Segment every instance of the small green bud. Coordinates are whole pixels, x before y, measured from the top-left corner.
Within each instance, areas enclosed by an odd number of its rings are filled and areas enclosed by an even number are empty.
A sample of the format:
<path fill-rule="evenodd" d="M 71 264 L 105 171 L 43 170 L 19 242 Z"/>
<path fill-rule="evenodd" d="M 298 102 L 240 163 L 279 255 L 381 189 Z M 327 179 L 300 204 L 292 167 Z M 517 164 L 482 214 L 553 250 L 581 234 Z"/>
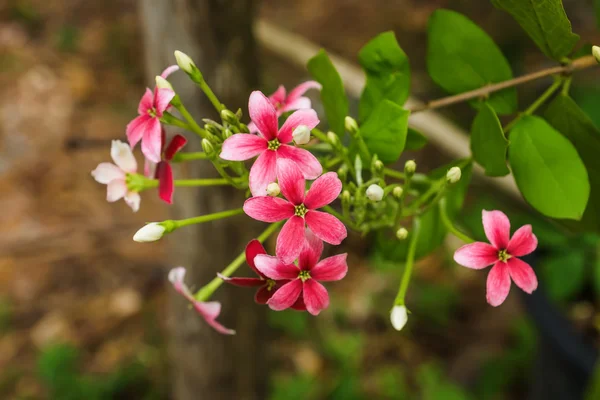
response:
<path fill-rule="evenodd" d="M 397 199 L 401 199 L 403 194 L 403 188 L 400 186 L 395 186 L 392 192 L 393 196 L 397 198 Z"/>
<path fill-rule="evenodd" d="M 238 109 L 235 114 L 238 121 L 242 119 L 243 115 L 243 112 L 241 108 L 238 108 Z"/>
<path fill-rule="evenodd" d="M 233 132 L 229 129 L 224 129 L 222 133 L 222 138 L 225 140 L 232 136 L 233 134 Z"/>
<path fill-rule="evenodd" d="M 592 54 L 595 58 L 598 63 L 600 63 L 600 47 L 598 46 L 593 46 L 592 49 Z"/>
<path fill-rule="evenodd" d="M 408 232 L 406 228 L 402 227 L 401 227 L 397 230 L 396 235 L 397 239 L 403 241 L 401 240 L 405 240 L 408 236 L 409 233 Z"/>
<path fill-rule="evenodd" d="M 347 179 L 348 169 L 347 165 L 343 164 L 338 170 L 337 173 L 340 180 L 344 181 Z"/>
<path fill-rule="evenodd" d="M 460 168 L 455 166 L 455 167 L 450 168 L 447 172 L 446 177 L 447 182 L 451 184 L 453 184 L 457 182 L 461 179 L 461 170 Z"/>
<path fill-rule="evenodd" d="M 357 133 L 359 130 L 358 124 L 357 124 L 356 120 L 349 116 L 346 116 L 344 121 L 345 123 L 345 129 L 353 135 Z"/>
<path fill-rule="evenodd" d="M 414 174 L 416 170 L 417 166 L 416 162 L 413 160 L 408 160 L 405 164 L 404 170 L 407 177 L 412 177 Z"/>
<path fill-rule="evenodd" d="M 345 190 L 342 192 L 341 199 L 343 205 L 344 203 L 348 205 L 351 203 L 351 195 L 349 191 L 347 190 Z"/>
<path fill-rule="evenodd" d="M 213 156 L 214 156 L 215 151 L 214 147 L 210 141 L 206 139 L 202 139 L 201 145 L 203 150 L 209 158 Z"/>
<path fill-rule="evenodd" d="M 213 135 L 217 135 L 219 136 L 221 135 L 221 131 L 215 125 L 209 124 L 205 124 L 204 129 Z"/>
<path fill-rule="evenodd" d="M 327 138 L 330 143 L 334 148 L 338 148 L 340 145 L 341 144 L 339 138 L 334 132 L 330 131 L 327 134 Z"/>
<path fill-rule="evenodd" d="M 378 157 L 374 156 L 373 155 L 372 166 L 372 173 L 377 174 L 383 171 L 384 167 L 384 165 L 382 161 L 376 158 Z"/>
<path fill-rule="evenodd" d="M 240 122 L 239 121 L 237 117 L 234 113 L 229 110 L 225 109 L 223 109 L 220 114 L 223 121 L 224 121 L 232 125 L 236 125 Z"/>
<path fill-rule="evenodd" d="M 247 125 L 242 123 L 240 123 L 239 126 L 240 132 L 245 133 L 249 133 L 249 129 Z"/>

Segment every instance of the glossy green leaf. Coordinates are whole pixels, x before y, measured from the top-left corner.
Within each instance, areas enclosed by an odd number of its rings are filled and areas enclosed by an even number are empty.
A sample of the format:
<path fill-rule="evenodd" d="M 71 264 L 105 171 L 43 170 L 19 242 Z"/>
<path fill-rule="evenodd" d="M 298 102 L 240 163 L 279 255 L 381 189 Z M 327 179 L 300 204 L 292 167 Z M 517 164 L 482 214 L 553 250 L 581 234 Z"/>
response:
<path fill-rule="evenodd" d="M 586 277 L 585 253 L 580 249 L 563 252 L 553 252 L 541 262 L 539 267 L 540 277 L 546 291 L 552 299 L 559 301 L 565 301 L 577 294 L 584 285 Z"/>
<path fill-rule="evenodd" d="M 377 154 L 380 160 L 384 163 L 390 163 L 396 161 L 400 156 L 405 146 L 407 132 L 409 111 L 405 110 L 400 106 L 388 100 L 382 100 L 371 114 L 368 120 L 361 126 L 360 131 L 365 143 L 372 154 Z"/>
<path fill-rule="evenodd" d="M 475 161 L 482 165 L 487 176 L 502 176 L 506 175 L 510 172 L 506 164 L 506 155 L 508 146 L 508 142 L 505 137 L 502 126 L 494 110 L 485 102 L 480 108 L 478 113 L 473 122 L 471 129 L 471 148 Z"/>
<path fill-rule="evenodd" d="M 405 150 L 418 150 L 424 147 L 428 143 L 428 139 L 420 132 L 414 129 L 409 127 L 407 132 L 407 136 L 405 146 Z"/>
<path fill-rule="evenodd" d="M 493 5 L 510 13 L 533 40 L 540 49 L 549 57 L 559 61 L 570 53 L 579 39 L 578 35 L 573 33 L 571 29 L 571 24 L 567 17 L 562 4 L 562 0 L 492 0 Z"/>
<path fill-rule="evenodd" d="M 348 100 L 346 96 L 342 80 L 340 76 L 325 51 L 321 50 L 319 53 L 308 61 L 308 69 L 313 78 L 322 85 L 321 93 L 321 97 L 330 129 L 341 136 L 345 131 L 344 124 L 344 120 L 348 113 Z"/>
<path fill-rule="evenodd" d="M 488 35 L 472 21 L 460 13 L 442 9 L 434 12 L 430 18 L 428 30 L 429 34 L 429 40 L 427 52 L 427 65 L 428 71 L 433 80 L 444 89 L 452 94 L 456 94 L 480 88 L 489 84 L 508 80 L 513 77 L 510 65 L 498 47 Z M 514 113 L 517 109 L 517 93 L 515 88 L 509 88 L 491 94 L 488 100 L 491 107 L 499 114 L 507 114 Z M 481 104 L 474 101 L 473 106 L 477 107 Z"/>
<path fill-rule="evenodd" d="M 544 215 L 555 218 L 572 219 L 581 219 L 587 204 L 590 191 L 590 186 L 586 169 L 574 146 L 557 131 L 543 119 L 535 116 L 524 116 L 514 127 L 510 133 L 509 160 L 515 180 L 522 194 L 531 205 Z"/>
<path fill-rule="evenodd" d="M 359 110 L 359 121 L 366 121 L 380 102 L 386 99 L 402 106 L 409 96 L 410 84 L 410 68 L 407 56 L 398 44 L 394 33 L 390 31 L 380 34 L 364 46 L 359 53 L 359 61 L 366 74 L 366 84 L 360 99 Z"/>

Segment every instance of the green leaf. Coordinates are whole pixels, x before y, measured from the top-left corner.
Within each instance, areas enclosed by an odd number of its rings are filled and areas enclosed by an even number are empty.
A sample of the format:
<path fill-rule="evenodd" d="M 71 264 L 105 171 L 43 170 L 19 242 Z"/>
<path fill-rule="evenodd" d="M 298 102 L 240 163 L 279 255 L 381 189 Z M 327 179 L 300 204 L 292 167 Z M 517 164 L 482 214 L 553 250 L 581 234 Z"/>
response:
<path fill-rule="evenodd" d="M 491 176 L 503 176 L 509 174 L 509 170 L 506 164 L 506 155 L 508 147 L 508 142 L 505 138 L 502 126 L 494 110 L 485 102 L 481 107 L 473 122 L 471 130 L 471 149 L 475 160 L 484 167 L 486 175 Z"/>
<path fill-rule="evenodd" d="M 543 119 L 533 116 L 525 116 L 514 126 L 510 134 L 509 161 L 517 184 L 525 199 L 535 208 L 544 215 L 555 218 L 574 219 L 581 219 L 587 204 L 590 191 L 590 186 L 586 169 L 574 146 Z"/>
<path fill-rule="evenodd" d="M 590 197 L 580 225 L 585 229 L 600 231 L 600 131 L 580 107 L 570 97 L 561 94 L 554 99 L 548 107 L 545 113 L 545 117 L 550 124 L 567 138 L 574 145 L 586 168 L 588 174 L 590 186 Z"/>
<path fill-rule="evenodd" d="M 407 132 L 407 136 L 405 146 L 405 150 L 418 150 L 424 147 L 428 143 L 428 139 L 420 132 L 414 129 L 409 127 Z"/>
<path fill-rule="evenodd" d="M 321 97 L 330 129 L 341 136 L 345 131 L 344 124 L 344 120 L 348 113 L 348 100 L 346 96 L 342 80 L 327 54 L 324 50 L 320 50 L 319 53 L 308 61 L 308 69 L 313 78 L 322 85 Z"/>
<path fill-rule="evenodd" d="M 493 5 L 510 13 L 533 40 L 540 49 L 549 57 L 559 61 L 570 53 L 579 39 L 579 35 L 573 33 L 571 29 L 571 24 L 566 15 L 561 0 L 492 0 Z"/>
<path fill-rule="evenodd" d="M 401 106 L 405 103 L 409 95 L 410 85 L 410 68 L 407 56 L 398 44 L 394 33 L 390 31 L 380 34 L 364 46 L 359 53 L 359 61 L 366 74 L 366 84 L 360 99 L 359 110 L 359 121 L 366 121 L 379 103 L 385 99 L 389 100 Z"/>
<path fill-rule="evenodd" d="M 444 89 L 453 94 L 461 93 L 480 88 L 489 84 L 508 80 L 513 77 L 510 65 L 498 47 L 490 37 L 470 19 L 456 12 L 442 9 L 434 12 L 430 18 L 428 30 L 429 34 L 429 41 L 427 53 L 427 65 L 428 71 L 433 80 Z M 488 100 L 489 104 L 499 114 L 511 114 L 517 110 L 517 93 L 515 88 L 510 88 L 491 94 Z M 481 104 L 474 101 L 473 106 L 477 107 Z"/>
<path fill-rule="evenodd" d="M 368 120 L 361 126 L 360 131 L 365 143 L 372 154 L 377 154 L 380 160 L 384 163 L 389 163 L 397 161 L 404 149 L 407 135 L 409 111 L 405 110 L 400 106 L 388 100 L 382 100 L 377 106 L 371 114 Z"/>
<path fill-rule="evenodd" d="M 585 282 L 586 275 L 585 260 L 585 253 L 580 248 L 565 252 L 553 252 L 540 263 L 540 274 L 546 291 L 550 297 L 557 301 L 563 301 L 567 300 L 580 292 Z"/>

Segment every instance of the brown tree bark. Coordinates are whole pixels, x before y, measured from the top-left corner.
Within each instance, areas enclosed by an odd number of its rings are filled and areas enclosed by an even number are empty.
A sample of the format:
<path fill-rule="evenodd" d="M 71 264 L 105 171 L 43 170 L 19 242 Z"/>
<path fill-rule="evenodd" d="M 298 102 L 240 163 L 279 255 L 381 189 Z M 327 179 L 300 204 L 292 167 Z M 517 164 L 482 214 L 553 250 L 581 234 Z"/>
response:
<path fill-rule="evenodd" d="M 258 82 L 256 50 L 251 28 L 254 11 L 254 0 L 138 0 L 144 40 L 148 81 L 153 83 L 154 77 L 166 66 L 174 63 L 173 50 L 180 50 L 191 56 L 221 101 L 234 111 L 239 107 L 246 111 L 249 92 Z M 209 327 L 174 290 L 170 290 L 170 328 L 169 349 L 174 397 L 178 400 L 199 399 L 264 399 L 267 373 L 264 347 L 261 343 L 264 318 L 263 310 L 253 304 L 251 293 L 224 286 L 212 298 L 223 302 L 223 311 L 218 320 L 238 331 L 236 336 L 221 336 Z M 256 235 L 257 226 L 243 215 L 229 219 L 185 228 L 166 237 L 170 244 L 169 266 L 184 265 L 188 272 L 186 281 L 194 290 L 208 282 L 241 251 L 249 240 Z M 173 218 L 182 218 L 240 207 L 244 198 L 232 189 L 203 188 L 199 190 L 185 189 L 176 190 Z M 169 78 L 188 109 L 196 118 L 205 117 L 217 118 L 214 109 L 183 72 L 179 72 Z M 197 161 L 184 166 L 186 171 L 179 170 L 180 175 L 198 178 L 215 177 L 215 171 L 209 161 Z M 187 150 L 199 150 L 200 139 L 190 133 Z"/>

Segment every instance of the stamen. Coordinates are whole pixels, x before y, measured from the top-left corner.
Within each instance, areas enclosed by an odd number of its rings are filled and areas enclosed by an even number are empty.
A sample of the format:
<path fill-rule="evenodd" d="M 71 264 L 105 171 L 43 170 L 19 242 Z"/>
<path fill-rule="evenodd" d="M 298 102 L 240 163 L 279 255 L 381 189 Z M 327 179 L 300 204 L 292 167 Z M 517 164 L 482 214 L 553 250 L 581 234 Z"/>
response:
<path fill-rule="evenodd" d="M 301 205 L 297 205 L 294 207 L 295 211 L 294 210 L 295 215 L 300 217 L 304 217 L 308 210 L 304 204 L 299 204 Z"/>
<path fill-rule="evenodd" d="M 310 271 L 302 270 L 299 274 L 299 279 L 301 279 L 303 283 L 304 282 L 309 279 L 311 278 L 309 272 Z"/>
<path fill-rule="evenodd" d="M 274 151 L 275 151 L 280 147 L 280 143 L 278 139 L 274 139 L 268 142 L 268 149 Z"/>

